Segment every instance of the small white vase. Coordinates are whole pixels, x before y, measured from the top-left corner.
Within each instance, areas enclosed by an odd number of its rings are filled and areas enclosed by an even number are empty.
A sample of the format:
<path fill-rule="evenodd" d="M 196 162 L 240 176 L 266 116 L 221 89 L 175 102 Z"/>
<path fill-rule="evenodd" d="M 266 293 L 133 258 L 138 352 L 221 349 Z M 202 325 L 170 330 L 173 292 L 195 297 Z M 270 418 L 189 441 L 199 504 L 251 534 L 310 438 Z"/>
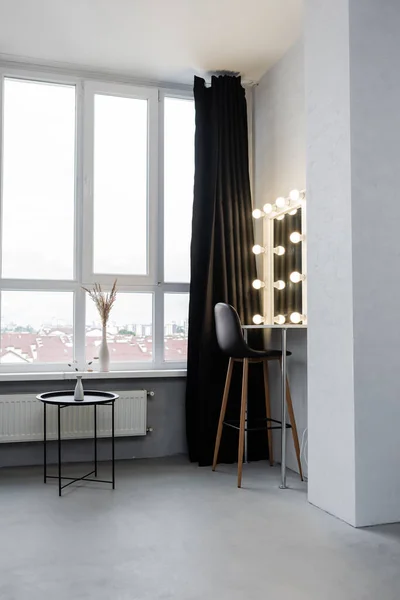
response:
<path fill-rule="evenodd" d="M 106 327 L 103 327 L 102 334 L 102 341 L 100 346 L 99 355 L 99 364 L 100 372 L 109 372 L 110 360 L 110 356 L 108 346 L 107 344 Z"/>
<path fill-rule="evenodd" d="M 77 380 L 74 393 L 74 400 L 77 401 L 83 401 L 84 399 L 84 392 L 82 382 L 82 376 L 76 376 Z"/>

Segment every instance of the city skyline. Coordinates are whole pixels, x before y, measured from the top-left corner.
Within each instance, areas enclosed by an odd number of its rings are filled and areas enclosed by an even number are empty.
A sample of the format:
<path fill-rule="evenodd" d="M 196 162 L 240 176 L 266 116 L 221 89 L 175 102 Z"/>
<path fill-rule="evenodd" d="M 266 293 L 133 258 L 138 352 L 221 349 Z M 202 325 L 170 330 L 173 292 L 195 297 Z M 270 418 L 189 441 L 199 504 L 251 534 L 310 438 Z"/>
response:
<path fill-rule="evenodd" d="M 37 331 L 28 325 L 21 326 L 14 323 L 2 324 L 1 337 L 0 364 L 16 364 L 43 363 L 67 364 L 74 359 L 74 334 L 72 325 L 59 322 L 51 325 L 44 325 Z M 153 358 L 153 347 L 154 343 L 152 325 L 146 324 L 131 323 L 116 327 L 110 327 L 107 331 L 107 343 L 109 348 L 111 363 L 142 362 L 150 362 Z M 180 323 L 171 322 L 164 326 L 164 357 L 166 361 L 186 361 L 187 348 L 188 320 Z M 102 338 L 102 329 L 96 321 L 85 326 L 85 351 L 86 361 L 92 361 L 96 363 Z"/>
<path fill-rule="evenodd" d="M 19 325 L 29 325 L 37 330 L 45 324 L 51 324 L 55 322 L 63 322 L 67 325 L 73 325 L 73 292 L 21 291 L 3 291 L 1 297 L 1 325 L 14 322 Z M 128 323 L 151 324 L 153 320 L 153 294 L 137 292 L 117 292 L 117 299 L 111 313 L 109 321 L 109 325 L 124 325 Z M 164 297 L 164 323 L 185 321 L 188 315 L 189 295 L 185 293 L 166 293 Z M 100 321 L 95 305 L 90 299 L 86 297 L 86 323 Z"/>
<path fill-rule="evenodd" d="M 65 364 L 72 360 L 74 353 L 73 292 L 7 292 L 2 293 L 3 307 L 1 319 L 1 333 L 0 364 L 59 363 Z M 111 363 L 148 362 L 153 359 L 153 293 L 128 293 L 124 292 L 117 295 L 117 301 L 112 311 L 107 327 L 107 339 L 111 356 Z M 165 315 L 163 332 L 165 361 L 186 361 L 187 351 L 188 321 L 188 309 L 189 295 L 181 293 L 175 294 L 164 294 Z M 91 361 L 98 355 L 102 334 L 101 320 L 94 304 L 87 298 L 85 332 L 85 352 L 87 361 Z M 134 318 L 134 314 L 139 314 L 139 318 Z"/>
<path fill-rule="evenodd" d="M 42 334 L 46 335 L 47 331 L 61 330 L 65 333 L 69 332 L 73 333 L 73 324 L 58 319 L 51 322 L 44 322 L 37 329 L 28 323 L 21 324 L 11 321 L 5 323 L 2 318 L 1 327 L 1 333 L 31 333 L 37 335 Z M 119 334 L 121 330 L 126 329 L 131 331 L 136 335 L 138 330 L 145 328 L 153 328 L 152 323 L 123 322 L 118 324 L 112 323 L 107 326 L 107 334 L 114 335 Z M 164 331 L 172 331 L 171 335 L 184 332 L 174 330 L 174 328 L 183 328 L 186 334 L 188 327 L 188 318 L 180 321 L 172 320 L 164 324 Z M 90 332 L 94 330 L 102 331 L 101 320 L 89 322 L 85 324 L 85 332 Z"/>

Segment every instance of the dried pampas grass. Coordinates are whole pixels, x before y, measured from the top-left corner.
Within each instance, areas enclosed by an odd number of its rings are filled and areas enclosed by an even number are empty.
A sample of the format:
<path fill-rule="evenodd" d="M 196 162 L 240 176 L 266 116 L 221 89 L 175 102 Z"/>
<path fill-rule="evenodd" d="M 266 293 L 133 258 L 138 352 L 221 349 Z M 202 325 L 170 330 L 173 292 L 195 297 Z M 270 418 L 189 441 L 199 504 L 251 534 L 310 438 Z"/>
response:
<path fill-rule="evenodd" d="M 110 293 L 103 292 L 100 284 L 95 283 L 92 289 L 83 288 L 89 295 L 89 296 L 96 306 L 101 320 L 102 326 L 106 327 L 112 308 L 116 300 L 117 292 L 117 280 L 115 280 L 111 289 Z"/>

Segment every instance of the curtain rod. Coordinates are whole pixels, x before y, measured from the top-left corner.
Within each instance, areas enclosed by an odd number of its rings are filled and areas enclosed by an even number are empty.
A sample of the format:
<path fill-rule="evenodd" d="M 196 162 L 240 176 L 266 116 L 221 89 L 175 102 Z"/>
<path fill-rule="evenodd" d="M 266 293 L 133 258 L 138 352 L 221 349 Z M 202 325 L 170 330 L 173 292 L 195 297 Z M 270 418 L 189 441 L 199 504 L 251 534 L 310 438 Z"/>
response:
<path fill-rule="evenodd" d="M 114 71 L 97 69 L 86 66 L 82 66 L 56 61 L 47 61 L 35 59 L 27 57 L 0 53 L 0 68 L 21 69 L 29 71 L 55 72 L 59 74 L 90 79 L 100 79 L 116 83 L 124 83 L 145 86 L 158 87 L 188 91 L 192 91 L 193 83 L 187 84 L 158 80 L 146 79 L 125 73 Z M 220 71 L 210 71 L 199 73 L 199 77 L 203 78 L 207 86 L 211 85 L 211 77 L 224 75 L 239 76 L 240 72 L 226 71 Z M 250 87 L 258 86 L 259 82 L 243 78 L 241 82 L 244 87 Z"/>

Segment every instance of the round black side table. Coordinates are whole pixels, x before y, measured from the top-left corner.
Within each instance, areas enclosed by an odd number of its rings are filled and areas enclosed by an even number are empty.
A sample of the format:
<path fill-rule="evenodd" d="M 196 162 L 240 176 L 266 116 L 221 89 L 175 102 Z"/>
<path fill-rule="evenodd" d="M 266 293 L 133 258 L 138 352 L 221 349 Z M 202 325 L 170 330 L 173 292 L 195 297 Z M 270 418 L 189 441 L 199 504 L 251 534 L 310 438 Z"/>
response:
<path fill-rule="evenodd" d="M 76 482 L 81 480 L 112 484 L 112 489 L 115 489 L 115 401 L 120 397 L 114 393 L 99 391 L 85 391 L 83 401 L 78 401 L 74 400 L 74 391 L 54 391 L 37 395 L 37 399 L 44 403 L 44 483 L 46 483 L 48 478 L 54 478 L 58 479 L 59 496 L 61 496 L 62 489 Z M 94 408 L 94 469 L 82 477 L 74 478 L 62 476 L 61 467 L 61 409 L 68 407 L 78 407 L 92 405 Z M 97 479 L 97 405 L 107 405 L 112 407 L 112 431 L 111 435 L 112 449 L 112 480 L 103 480 Z M 47 405 L 56 405 L 58 410 L 58 476 L 47 475 L 47 436 L 46 432 L 47 420 Z M 70 481 L 62 486 L 62 480 L 68 480 Z M 95 478 L 90 478 L 93 473 Z"/>

